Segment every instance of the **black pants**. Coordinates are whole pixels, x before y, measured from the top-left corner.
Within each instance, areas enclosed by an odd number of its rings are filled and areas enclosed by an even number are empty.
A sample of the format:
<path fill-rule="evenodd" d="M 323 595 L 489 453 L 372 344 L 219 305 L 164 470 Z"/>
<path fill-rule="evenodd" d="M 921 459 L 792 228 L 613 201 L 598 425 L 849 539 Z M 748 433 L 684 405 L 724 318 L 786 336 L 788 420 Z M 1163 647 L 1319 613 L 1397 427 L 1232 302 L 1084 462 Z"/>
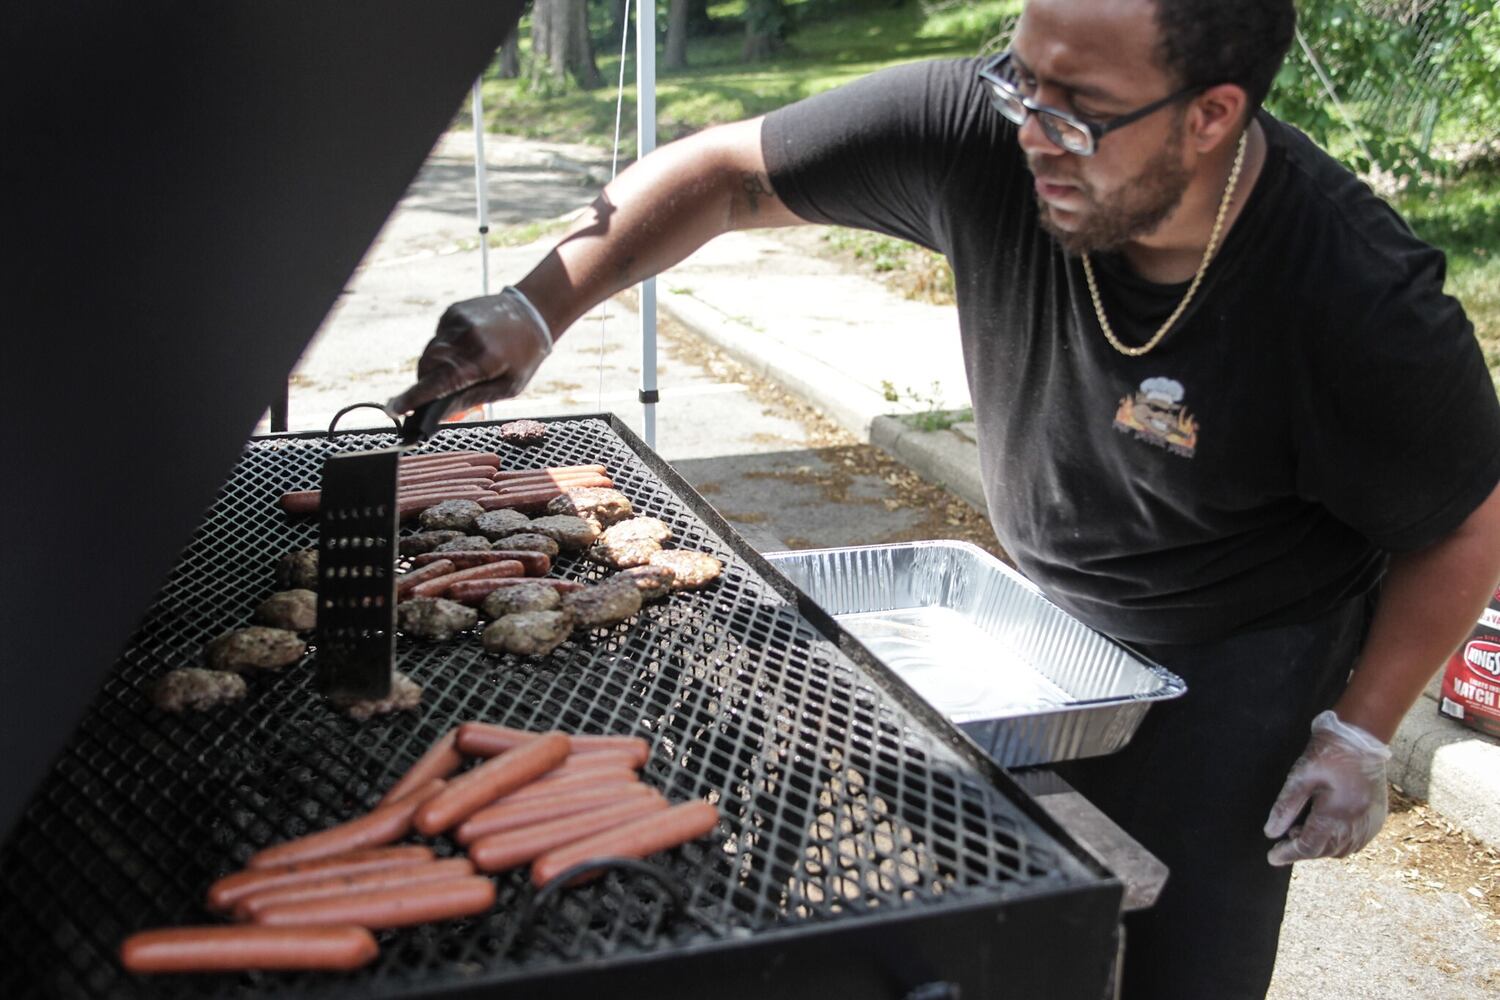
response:
<path fill-rule="evenodd" d="M 1262 826 L 1289 770 L 1308 742 L 1311 719 L 1340 696 L 1368 628 L 1373 597 L 1350 601 L 1317 621 L 1248 633 L 1208 645 L 1141 647 L 1142 652 L 1184 678 L 1189 688 L 1185 697 L 1152 708 L 1131 743 L 1118 754 L 1059 765 L 1058 773 L 1170 867 L 1170 876 L 1156 907 L 1127 917 L 1124 1000 L 1263 1000 L 1272 975 L 1291 869 L 1270 867 Z"/>

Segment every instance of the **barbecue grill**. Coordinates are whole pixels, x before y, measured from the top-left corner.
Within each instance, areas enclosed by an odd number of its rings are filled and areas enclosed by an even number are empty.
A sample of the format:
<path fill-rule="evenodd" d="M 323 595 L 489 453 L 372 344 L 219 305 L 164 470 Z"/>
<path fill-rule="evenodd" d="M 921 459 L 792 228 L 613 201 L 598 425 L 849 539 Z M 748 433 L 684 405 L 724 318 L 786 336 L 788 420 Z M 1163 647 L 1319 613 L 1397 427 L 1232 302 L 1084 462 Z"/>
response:
<path fill-rule="evenodd" d="M 621 996 L 989 997 L 1098 1000 L 1115 950 L 1122 888 L 991 761 L 768 565 L 674 472 L 612 415 L 554 419 L 541 447 L 505 446 L 492 423 L 448 425 L 429 448 L 497 450 L 507 469 L 602 462 L 639 512 L 668 522 L 679 547 L 710 552 L 725 562 L 723 577 L 704 591 L 675 593 L 619 626 L 576 635 L 550 656 L 532 661 L 486 654 L 472 635 L 439 644 L 400 640 L 396 666 L 426 688 L 421 709 L 358 724 L 332 710 L 314 689 L 312 663 L 253 678 L 247 700 L 200 715 L 168 716 L 151 707 L 144 690 L 165 670 L 192 664 L 208 638 L 247 621 L 252 607 L 274 589 L 271 567 L 283 552 L 315 545 L 316 518 L 290 519 L 274 503 L 282 491 L 314 486 L 326 455 L 391 445 L 389 432 L 283 435 L 253 439 L 0 855 L 0 996 L 591 996 L 604 987 Z M 265 845 L 324 827 L 365 809 L 445 730 L 473 718 L 535 730 L 642 735 L 653 745 L 644 778 L 674 800 L 707 797 L 723 817 L 714 835 L 652 859 L 654 873 L 622 868 L 591 884 L 537 900 L 522 871 L 500 875 L 498 905 L 485 917 L 384 933 L 379 961 L 356 974 L 260 974 L 134 978 L 120 969 L 114 952 L 127 933 L 154 926 L 205 922 L 204 889 Z M 560 557 L 553 574 L 587 582 L 606 572 L 580 557 Z"/>

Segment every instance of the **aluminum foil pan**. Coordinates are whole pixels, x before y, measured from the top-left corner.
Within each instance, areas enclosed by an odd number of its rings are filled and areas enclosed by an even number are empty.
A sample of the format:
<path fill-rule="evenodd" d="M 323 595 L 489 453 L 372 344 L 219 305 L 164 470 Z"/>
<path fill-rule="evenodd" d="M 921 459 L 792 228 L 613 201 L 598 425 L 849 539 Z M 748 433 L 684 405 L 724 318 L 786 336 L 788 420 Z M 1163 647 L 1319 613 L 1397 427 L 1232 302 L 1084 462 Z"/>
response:
<path fill-rule="evenodd" d="M 1014 767 L 1112 753 L 1128 743 L 1152 703 L 1181 696 L 1187 688 L 1180 678 L 1088 627 L 1049 601 L 1034 584 L 977 546 L 955 540 L 767 553 L 766 558 L 925 699 L 946 715 L 1003 766 Z"/>

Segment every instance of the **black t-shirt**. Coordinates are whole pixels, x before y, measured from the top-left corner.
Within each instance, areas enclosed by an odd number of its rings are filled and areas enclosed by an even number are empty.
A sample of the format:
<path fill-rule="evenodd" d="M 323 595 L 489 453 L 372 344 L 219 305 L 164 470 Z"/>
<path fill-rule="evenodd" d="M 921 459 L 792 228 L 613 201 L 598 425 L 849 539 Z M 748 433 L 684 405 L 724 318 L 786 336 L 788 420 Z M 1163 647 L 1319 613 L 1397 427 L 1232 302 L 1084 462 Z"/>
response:
<path fill-rule="evenodd" d="M 1500 407 L 1472 330 L 1457 301 L 1443 294 L 1443 254 L 1416 239 L 1396 213 L 1303 135 L 1263 113 L 1268 148 L 1262 174 L 1187 311 L 1154 351 L 1134 359 L 1109 346 L 1095 317 L 1081 267 L 1040 226 L 1032 181 L 1012 125 L 993 110 L 976 78 L 976 61 L 953 61 L 901 66 L 775 112 L 765 122 L 762 141 L 773 188 L 801 218 L 879 231 L 938 250 L 953 266 L 965 359 L 989 512 L 999 539 L 1016 562 L 1053 600 L 1091 625 L 1126 641 L 1176 643 L 1208 641 L 1249 629 L 1310 619 L 1376 584 L 1387 552 L 1422 547 L 1453 531 L 1500 480 Z M 1095 267 L 1106 315 L 1124 343 L 1143 344 L 1180 300 L 1187 284 L 1159 286 L 1136 277 L 1117 256 L 1098 255 Z"/>

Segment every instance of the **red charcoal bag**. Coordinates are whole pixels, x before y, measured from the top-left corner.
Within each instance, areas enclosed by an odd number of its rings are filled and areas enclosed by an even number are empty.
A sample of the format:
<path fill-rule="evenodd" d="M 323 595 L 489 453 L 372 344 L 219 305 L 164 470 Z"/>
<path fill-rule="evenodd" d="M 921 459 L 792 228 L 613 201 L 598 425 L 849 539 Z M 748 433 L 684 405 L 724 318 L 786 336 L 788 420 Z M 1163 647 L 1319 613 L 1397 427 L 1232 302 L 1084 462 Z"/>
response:
<path fill-rule="evenodd" d="M 1475 629 L 1449 660 L 1444 673 L 1439 710 L 1441 714 L 1455 719 L 1464 725 L 1490 735 L 1500 737 L 1500 589 L 1496 590 L 1488 607 L 1481 616 Z"/>

